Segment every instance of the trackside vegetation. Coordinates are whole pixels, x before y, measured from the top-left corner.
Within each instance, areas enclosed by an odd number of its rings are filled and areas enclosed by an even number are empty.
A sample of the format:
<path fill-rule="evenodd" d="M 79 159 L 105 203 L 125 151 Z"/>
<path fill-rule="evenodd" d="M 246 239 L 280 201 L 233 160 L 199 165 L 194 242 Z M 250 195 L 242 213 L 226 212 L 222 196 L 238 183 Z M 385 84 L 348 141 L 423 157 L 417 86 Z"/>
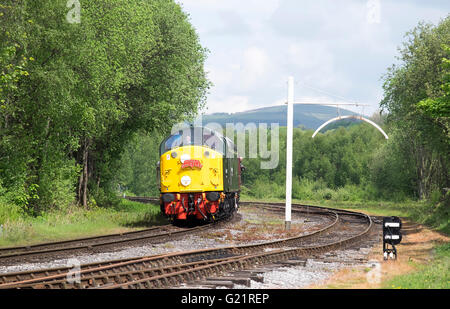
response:
<path fill-rule="evenodd" d="M 431 263 L 424 265 L 415 265 L 416 271 L 406 275 L 397 276 L 393 279 L 388 281 L 383 284 L 383 288 L 390 289 L 450 289 L 450 275 L 448 270 L 450 269 L 450 243 L 445 244 L 436 246 L 433 251 L 434 259 Z"/>
<path fill-rule="evenodd" d="M 110 204 L 108 208 L 95 206 L 91 206 L 89 210 L 72 205 L 61 210 L 54 210 L 43 212 L 39 216 L 23 215 L 15 217 L 8 217 L 0 226 L 0 247 L 23 245 L 86 237 L 90 236 L 117 233 L 133 230 L 143 229 L 151 226 L 158 225 L 167 224 L 166 220 L 160 213 L 159 205 L 138 203 L 122 199 Z"/>
<path fill-rule="evenodd" d="M 191 119 L 202 112 L 210 85 L 204 67 L 207 53 L 187 15 L 175 0 L 99 0 L 82 2 L 80 23 L 67 22 L 67 0 L 2 0 L 0 4 L 0 164 L 0 246 L 9 246 L 119 232 L 164 223 L 158 205 L 134 203 L 117 197 L 125 195 L 155 196 L 159 194 L 156 173 L 159 143 L 175 123 Z M 406 35 L 397 63 L 382 76 L 384 95 L 380 105 L 381 113 L 371 117 L 389 136 L 389 141 L 367 123 L 346 123 L 344 127 L 332 126 L 312 139 L 313 131 L 299 127 L 294 130 L 293 202 L 363 210 L 380 215 L 405 216 L 449 235 L 450 187 L 450 136 L 449 132 L 450 102 L 450 16 L 435 25 L 421 23 Z M 286 128 L 280 127 L 279 164 L 273 169 L 260 169 L 263 158 L 249 158 L 248 153 L 243 154 L 245 168 L 241 195 L 243 200 L 285 200 Z M 417 267 L 418 273 L 394 279 L 387 287 L 427 287 L 448 288 L 448 244 L 436 247 L 435 260 L 431 265 Z"/>
<path fill-rule="evenodd" d="M 382 112 L 370 118 L 377 123 L 389 134 L 389 140 L 385 140 L 377 130 L 365 123 L 346 124 L 346 128 L 336 126 L 312 139 L 313 131 L 296 128 L 294 132 L 294 145 L 293 198 L 302 201 L 311 201 L 328 205 L 333 204 L 359 208 L 368 207 L 380 213 L 384 211 L 410 217 L 442 232 L 449 233 L 450 189 L 449 161 L 450 145 L 449 125 L 450 109 L 450 66 L 450 17 L 446 17 L 437 25 L 422 23 L 406 34 L 404 43 L 399 50 L 398 64 L 391 67 L 383 77 L 384 97 L 380 104 Z M 148 195 L 158 194 L 155 178 L 147 178 L 154 173 L 154 167 L 158 159 L 153 157 L 147 161 L 149 147 L 157 148 L 159 136 L 137 136 L 129 144 L 121 162 L 122 169 L 116 180 L 127 194 Z M 260 169 L 262 158 L 249 159 L 248 146 L 249 132 L 247 132 L 247 153 L 243 154 L 245 170 L 243 177 L 242 198 L 249 200 L 281 200 L 285 198 L 285 151 L 286 129 L 280 127 L 279 150 L 279 164 L 275 169 L 265 170 Z M 271 149 L 270 139 L 267 146 Z"/>
<path fill-rule="evenodd" d="M 209 85 L 203 66 L 207 51 L 200 45 L 198 37 L 187 16 L 175 1 L 147 0 L 118 1 L 114 0 L 82 1 L 79 22 L 70 22 L 67 0 L 5 0 L 0 3 L 0 157 L 0 200 L 2 219 L 27 214 L 38 216 L 43 212 L 66 208 L 73 203 L 87 209 L 91 204 L 107 206 L 109 198 L 116 194 L 113 181 L 121 155 L 128 140 L 139 131 L 149 135 L 167 130 L 176 122 L 192 117 L 204 104 L 205 95 Z"/>

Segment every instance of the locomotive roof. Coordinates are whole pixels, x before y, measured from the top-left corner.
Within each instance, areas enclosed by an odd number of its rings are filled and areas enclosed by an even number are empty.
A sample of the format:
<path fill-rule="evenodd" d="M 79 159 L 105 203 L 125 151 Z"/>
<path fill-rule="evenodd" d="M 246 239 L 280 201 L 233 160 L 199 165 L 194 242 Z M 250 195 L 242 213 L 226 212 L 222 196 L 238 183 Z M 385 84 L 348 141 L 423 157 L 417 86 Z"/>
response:
<path fill-rule="evenodd" d="M 170 150 L 179 147 L 186 143 L 182 142 L 176 143 L 179 137 L 184 141 L 184 138 L 188 137 L 190 144 L 199 145 L 210 147 L 211 145 L 207 143 L 212 141 L 210 140 L 214 138 L 213 143 L 218 147 L 212 148 L 222 153 L 226 152 L 225 150 L 224 144 L 228 150 L 232 149 L 232 151 L 237 152 L 237 149 L 234 143 L 231 139 L 212 129 L 208 127 L 191 126 L 180 129 L 176 132 L 174 132 L 163 140 L 160 146 L 160 155 Z M 223 145 L 216 145 L 219 141 L 223 143 Z M 196 140 L 201 135 L 201 142 Z M 205 136 L 209 136 L 209 140 L 205 140 Z M 199 134 L 197 130 L 201 130 L 201 134 Z M 214 137 L 218 137 L 215 140 Z"/>

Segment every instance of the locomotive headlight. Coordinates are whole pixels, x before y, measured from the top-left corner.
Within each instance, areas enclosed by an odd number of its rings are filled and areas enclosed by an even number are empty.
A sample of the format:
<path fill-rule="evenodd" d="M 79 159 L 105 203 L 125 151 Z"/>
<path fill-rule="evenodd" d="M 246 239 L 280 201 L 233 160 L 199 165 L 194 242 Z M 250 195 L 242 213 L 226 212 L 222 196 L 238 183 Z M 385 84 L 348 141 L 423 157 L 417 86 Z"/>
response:
<path fill-rule="evenodd" d="M 191 183 L 191 179 L 190 177 L 186 175 L 187 176 L 183 176 L 181 179 L 181 184 L 186 187 L 190 185 Z"/>
<path fill-rule="evenodd" d="M 205 151 L 204 154 L 204 155 L 207 159 L 210 155 L 209 151 Z"/>
<path fill-rule="evenodd" d="M 183 163 L 187 160 L 190 160 L 191 158 L 189 154 L 184 154 L 182 155 L 181 155 L 180 159 L 181 163 Z"/>
<path fill-rule="evenodd" d="M 177 152 L 172 152 L 171 154 L 172 158 L 175 158 L 173 159 L 177 158 L 178 155 Z"/>

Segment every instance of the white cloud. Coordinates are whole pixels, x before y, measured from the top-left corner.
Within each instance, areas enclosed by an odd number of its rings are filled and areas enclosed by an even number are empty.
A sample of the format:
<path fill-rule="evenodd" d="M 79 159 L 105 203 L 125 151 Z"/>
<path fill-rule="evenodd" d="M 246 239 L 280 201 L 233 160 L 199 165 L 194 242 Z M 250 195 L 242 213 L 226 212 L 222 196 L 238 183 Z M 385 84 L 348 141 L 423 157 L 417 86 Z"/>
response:
<path fill-rule="evenodd" d="M 179 0 L 185 10 L 191 17 L 191 21 L 199 34 L 202 44 L 210 50 L 206 69 L 214 86 L 211 90 L 208 99 L 209 112 L 234 112 L 277 104 L 287 91 L 286 83 L 287 77 L 292 75 L 298 81 L 337 95 L 373 105 L 372 110 L 376 109 L 382 94 L 381 77 L 392 63 L 396 62 L 397 48 L 402 42 L 404 33 L 414 27 L 419 21 L 424 20 L 436 23 L 441 18 L 445 17 L 450 9 L 448 2 L 434 0 L 425 2 L 420 1 L 380 0 L 379 24 L 368 21 L 368 0 L 356 0 L 339 1 L 331 0 L 263 0 Z M 320 100 L 324 98 L 323 93 L 298 86 L 296 91 L 298 97 Z M 337 100 L 331 96 L 326 96 L 327 100 Z"/>
<path fill-rule="evenodd" d="M 250 47 L 245 50 L 243 54 L 242 78 L 243 84 L 246 88 L 250 88 L 258 85 L 261 80 L 265 79 L 265 75 L 270 68 L 270 63 L 269 58 L 266 52 L 262 48 L 254 47 Z"/>
<path fill-rule="evenodd" d="M 208 77 L 214 85 L 213 87 L 215 87 L 218 85 L 223 85 L 230 84 L 233 80 L 233 70 L 231 70 L 223 69 L 217 66 L 213 66 L 205 68 L 205 71 L 208 72 Z M 236 66 L 233 66 L 234 70 L 235 70 Z M 237 66 L 238 68 L 239 70 L 239 66 Z"/>
<path fill-rule="evenodd" d="M 288 46 L 287 50 L 289 62 L 293 65 L 294 69 L 297 74 L 297 78 L 308 83 L 316 83 L 320 82 L 320 87 L 326 87 L 333 83 L 337 82 L 334 61 L 334 55 L 325 42 L 303 41 L 305 42 L 292 43 Z"/>
<path fill-rule="evenodd" d="M 213 100 L 215 101 L 210 101 L 211 104 L 208 105 L 208 109 L 204 112 L 207 114 L 221 112 L 231 113 L 242 112 L 250 109 L 254 107 L 249 103 L 249 97 L 243 96 L 228 96 L 221 98 Z"/>
<path fill-rule="evenodd" d="M 177 2 L 182 4 L 185 8 L 190 9 L 212 10 L 213 11 L 230 10 L 239 11 L 245 14 L 251 13 L 260 18 L 265 18 L 270 17 L 273 12 L 279 7 L 280 0 L 263 0 L 265 1 L 257 0 L 226 0 L 228 1 L 220 0 L 178 0 Z"/>

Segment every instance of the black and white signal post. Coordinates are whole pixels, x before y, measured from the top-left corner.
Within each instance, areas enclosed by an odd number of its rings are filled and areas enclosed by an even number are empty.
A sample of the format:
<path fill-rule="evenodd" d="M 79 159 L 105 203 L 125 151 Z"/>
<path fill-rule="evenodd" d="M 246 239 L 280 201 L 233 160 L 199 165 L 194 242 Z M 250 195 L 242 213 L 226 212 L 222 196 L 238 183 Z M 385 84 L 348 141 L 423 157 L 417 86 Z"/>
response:
<path fill-rule="evenodd" d="M 401 231 L 402 223 L 399 217 L 384 217 L 383 220 L 383 252 L 384 260 L 393 259 L 397 259 L 397 251 L 395 246 L 401 242 L 402 238 Z"/>

